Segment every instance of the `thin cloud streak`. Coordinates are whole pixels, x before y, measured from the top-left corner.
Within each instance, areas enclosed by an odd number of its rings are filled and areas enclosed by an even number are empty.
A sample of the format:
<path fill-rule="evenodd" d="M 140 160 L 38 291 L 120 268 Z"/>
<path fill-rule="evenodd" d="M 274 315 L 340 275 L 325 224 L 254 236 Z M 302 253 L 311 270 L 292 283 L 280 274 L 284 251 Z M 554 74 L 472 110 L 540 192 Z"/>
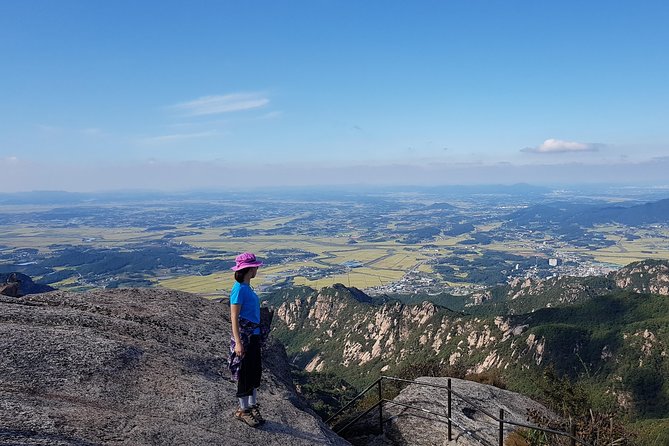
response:
<path fill-rule="evenodd" d="M 142 144 L 161 144 L 187 140 L 203 138 L 215 135 L 219 132 L 213 131 L 205 131 L 205 132 L 178 134 L 165 135 L 150 137 L 142 138 L 138 141 Z"/>
<path fill-rule="evenodd" d="M 36 127 L 41 131 L 49 133 L 54 132 L 59 132 L 63 130 L 61 127 L 57 126 L 42 124 L 37 124 Z"/>
<path fill-rule="evenodd" d="M 219 114 L 255 109 L 264 107 L 271 101 L 259 93 L 233 93 L 235 94 L 206 96 L 191 101 L 178 104 L 169 107 L 170 109 L 178 111 L 188 116 L 201 116 Z"/>
<path fill-rule="evenodd" d="M 98 136 L 103 134 L 102 130 L 98 128 L 87 128 L 80 130 L 81 134 L 88 136 Z"/>
<path fill-rule="evenodd" d="M 283 112 L 281 111 L 271 111 L 273 112 L 266 113 L 266 114 L 259 117 L 259 119 L 274 119 L 279 118 L 283 116 Z"/>

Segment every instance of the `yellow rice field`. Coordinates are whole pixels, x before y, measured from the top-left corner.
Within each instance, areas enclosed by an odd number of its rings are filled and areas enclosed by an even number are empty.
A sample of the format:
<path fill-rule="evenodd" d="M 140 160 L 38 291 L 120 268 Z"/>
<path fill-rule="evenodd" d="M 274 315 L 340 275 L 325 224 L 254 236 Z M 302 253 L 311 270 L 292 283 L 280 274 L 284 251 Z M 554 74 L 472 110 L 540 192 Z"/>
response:
<path fill-rule="evenodd" d="M 318 288 L 338 283 L 364 288 L 382 285 L 398 280 L 408 271 L 415 268 L 424 273 L 433 273 L 432 266 L 424 262 L 434 255 L 448 255 L 454 248 L 465 247 L 471 251 L 494 250 L 524 255 L 536 255 L 537 241 L 527 242 L 520 241 L 490 244 L 484 247 L 460 244 L 471 237 L 466 234 L 455 237 L 441 237 L 429 244 L 436 246 L 429 249 L 421 249 L 394 241 L 349 243 L 350 239 L 361 235 L 355 231 L 340 237 L 307 237 L 296 235 L 255 236 L 243 238 L 228 235 L 232 226 L 196 230 L 199 234 L 174 238 L 174 242 L 183 242 L 196 247 L 221 253 L 218 257 L 232 259 L 236 253 L 247 251 L 256 252 L 261 258 L 274 249 L 312 252 L 317 257 L 263 267 L 254 283 L 260 287 L 270 285 L 289 276 L 294 277 L 294 283 L 307 285 Z M 11 226 L 0 232 L 0 244 L 12 248 L 36 248 L 48 253 L 50 245 L 86 245 L 94 247 L 123 247 L 129 244 L 158 240 L 173 230 L 147 232 L 144 228 L 48 228 L 33 224 Z M 594 256 L 596 260 L 621 265 L 648 258 L 667 258 L 669 251 L 669 237 L 669 233 L 660 235 L 650 230 L 635 230 L 640 239 L 628 240 L 624 237 L 628 228 L 615 225 L 594 227 L 593 232 L 602 233 L 616 244 L 606 248 L 585 251 L 577 248 L 565 248 L 566 251 Z M 232 271 L 218 271 L 206 276 L 189 276 L 157 279 L 156 284 L 163 287 L 204 294 L 227 294 L 233 283 Z M 300 268 L 341 268 L 343 263 L 357 261 L 362 265 L 346 272 L 312 281 L 298 272 Z M 303 215 L 290 217 L 272 218 L 254 224 L 254 229 L 272 229 Z M 497 228 L 499 223 L 478 226 L 476 231 L 489 231 Z M 71 285 L 76 283 L 76 279 L 67 279 L 57 285 Z M 176 229 L 186 232 L 195 231 L 185 224 Z M 478 254 L 466 254 L 465 258 L 472 260 Z M 200 258 L 200 253 L 186 255 L 195 259 Z"/>

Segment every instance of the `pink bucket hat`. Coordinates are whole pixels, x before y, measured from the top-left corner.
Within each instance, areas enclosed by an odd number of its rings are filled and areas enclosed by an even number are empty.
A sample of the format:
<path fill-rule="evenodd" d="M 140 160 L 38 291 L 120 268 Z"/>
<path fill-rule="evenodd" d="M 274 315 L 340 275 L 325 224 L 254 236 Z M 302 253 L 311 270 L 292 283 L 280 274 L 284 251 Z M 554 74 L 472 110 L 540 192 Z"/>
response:
<path fill-rule="evenodd" d="M 255 254 L 247 252 L 238 255 L 235 259 L 236 265 L 230 269 L 234 270 L 232 271 L 237 271 L 245 268 L 262 266 L 263 264 L 262 262 L 257 260 Z"/>

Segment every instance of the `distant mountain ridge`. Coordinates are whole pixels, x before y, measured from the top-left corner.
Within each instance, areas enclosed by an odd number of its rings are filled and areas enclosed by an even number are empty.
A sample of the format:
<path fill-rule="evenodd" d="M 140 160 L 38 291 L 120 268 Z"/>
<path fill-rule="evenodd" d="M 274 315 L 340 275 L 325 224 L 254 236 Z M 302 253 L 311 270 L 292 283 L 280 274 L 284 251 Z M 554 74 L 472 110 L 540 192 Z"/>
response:
<path fill-rule="evenodd" d="M 362 386 L 368 384 L 381 374 L 396 375 L 407 367 L 418 367 L 428 361 L 476 374 L 491 371 L 507 374 L 513 390 L 532 396 L 538 390 L 530 384 L 548 368 L 577 382 L 587 381 L 587 386 L 600 397 L 601 404 L 613 405 L 636 416 L 669 417 L 669 381 L 665 372 L 669 367 L 669 301 L 666 286 L 669 261 L 645 261 L 632 264 L 607 277 L 551 279 L 547 282 L 528 281 L 491 292 L 487 297 L 471 296 L 471 305 L 462 312 L 456 312 L 428 301 L 410 305 L 394 300 L 367 301 L 356 296 L 359 292 L 342 286 L 312 290 L 303 287 L 294 296 L 289 289 L 271 297 L 273 302 L 282 302 L 276 313 L 282 322 L 274 333 L 285 344 L 294 364 L 312 372 L 330 373 Z"/>
<path fill-rule="evenodd" d="M 559 202 L 535 205 L 514 212 L 508 215 L 509 224 L 523 226 L 535 224 L 547 225 L 552 224 L 559 224 L 563 225 L 576 224 L 587 226 L 591 226 L 595 224 L 617 223 L 635 226 L 658 223 L 666 223 L 669 219 L 669 198 L 658 201 L 629 206 L 609 206 L 578 204 Z"/>
<path fill-rule="evenodd" d="M 605 276 L 574 277 L 568 276 L 559 276 L 541 280 L 528 278 L 524 279 L 517 278 L 505 285 L 472 294 L 470 303 L 465 305 L 476 314 L 517 314 L 528 313 L 543 308 L 564 306 L 623 290 L 639 293 L 648 293 L 669 296 L 669 261 L 650 259 L 632 263 Z"/>

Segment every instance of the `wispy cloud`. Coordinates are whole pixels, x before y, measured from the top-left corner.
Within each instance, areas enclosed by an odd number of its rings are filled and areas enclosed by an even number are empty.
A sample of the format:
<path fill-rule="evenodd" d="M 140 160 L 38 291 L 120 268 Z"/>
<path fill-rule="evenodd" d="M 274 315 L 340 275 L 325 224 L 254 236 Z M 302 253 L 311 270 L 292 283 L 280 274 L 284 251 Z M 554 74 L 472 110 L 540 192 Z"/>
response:
<path fill-rule="evenodd" d="M 0 165 L 14 165 L 18 163 L 19 163 L 19 158 L 16 156 L 8 156 L 10 157 L 0 158 Z"/>
<path fill-rule="evenodd" d="M 269 112 L 259 117 L 261 118 L 258 119 L 275 119 L 279 118 L 283 116 L 283 112 L 281 111 L 271 111 L 273 112 Z"/>
<path fill-rule="evenodd" d="M 544 154 L 564 153 L 587 152 L 595 152 L 605 145 L 597 143 L 585 143 L 555 139 L 546 139 L 543 143 L 536 147 L 528 147 L 521 149 L 522 152 Z"/>
<path fill-rule="evenodd" d="M 64 127 L 52 125 L 40 124 L 35 125 L 40 131 L 45 133 L 67 135 L 73 136 L 80 135 L 91 137 L 96 136 L 103 136 L 105 135 L 102 129 L 93 127 L 84 128 L 68 127 Z"/>
<path fill-rule="evenodd" d="M 41 131 L 50 133 L 53 132 L 59 132 L 63 130 L 61 127 L 57 126 L 41 124 L 37 124 L 36 127 Z"/>
<path fill-rule="evenodd" d="M 260 93 L 233 93 L 235 94 L 207 96 L 190 101 L 170 106 L 169 108 L 180 112 L 189 116 L 198 116 L 218 114 L 240 111 L 249 110 L 263 107 L 270 103 L 269 99 Z"/>
<path fill-rule="evenodd" d="M 87 128 L 80 130 L 80 133 L 87 136 L 98 136 L 103 134 L 102 130 L 98 128 Z"/>
<path fill-rule="evenodd" d="M 203 131 L 205 132 L 191 133 L 187 133 L 164 135 L 142 138 L 138 141 L 143 144 L 158 144 L 169 143 L 177 141 L 182 141 L 186 140 L 203 138 L 215 135 L 219 132 L 213 131 Z"/>

